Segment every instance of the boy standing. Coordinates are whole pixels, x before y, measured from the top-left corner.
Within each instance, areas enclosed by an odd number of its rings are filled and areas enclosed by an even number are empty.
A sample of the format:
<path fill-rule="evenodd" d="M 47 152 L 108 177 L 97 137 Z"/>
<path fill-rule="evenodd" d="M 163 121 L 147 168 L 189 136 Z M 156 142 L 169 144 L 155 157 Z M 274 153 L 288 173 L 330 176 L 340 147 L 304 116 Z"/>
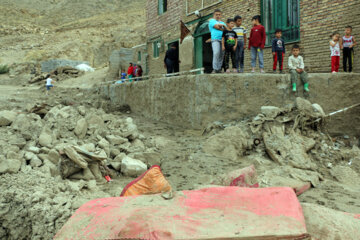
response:
<path fill-rule="evenodd" d="M 244 71 L 244 54 L 246 46 L 246 39 L 247 41 L 246 35 L 247 31 L 245 27 L 243 26 L 242 25 L 242 17 L 238 15 L 234 18 L 235 23 L 235 27 L 232 30 L 236 32 L 237 34 L 237 38 L 238 42 L 236 50 L 236 60 L 235 58 L 236 66 L 238 72 L 243 73 Z"/>
<path fill-rule="evenodd" d="M 260 24 L 261 20 L 261 19 L 260 15 L 257 15 L 252 18 L 253 28 L 251 29 L 249 43 L 249 48 L 251 51 L 251 57 L 252 73 L 256 72 L 255 71 L 257 54 L 259 56 L 260 73 L 264 73 L 264 66 L 263 51 L 265 44 L 266 38 L 265 27 Z"/>
<path fill-rule="evenodd" d="M 50 74 L 49 77 L 45 80 L 46 82 L 46 95 L 48 95 L 48 92 L 54 87 L 53 82 L 56 82 L 51 78 Z"/>
<path fill-rule="evenodd" d="M 301 80 L 304 85 L 304 91 L 309 92 L 307 74 L 304 70 L 304 63 L 303 59 L 300 55 L 299 57 L 300 49 L 299 45 L 295 44 L 292 49 L 292 54 L 289 58 L 288 63 L 291 75 L 292 91 L 296 92 L 297 79 L 300 74 L 300 76 Z"/>
<path fill-rule="evenodd" d="M 230 55 L 231 57 L 233 69 L 233 72 L 237 72 L 236 68 L 235 59 L 235 55 L 238 39 L 237 41 L 237 36 L 236 32 L 232 30 L 235 24 L 233 19 L 228 19 L 226 23 L 227 25 L 226 29 L 223 31 L 222 40 L 222 50 L 225 51 L 225 69 L 227 73 L 230 73 L 229 62 Z"/>
<path fill-rule="evenodd" d="M 353 58 L 354 52 L 353 47 L 357 44 L 355 39 L 354 36 L 351 35 L 352 31 L 352 27 L 350 26 L 346 26 L 345 29 L 345 37 L 344 35 L 342 39 L 343 53 L 343 67 L 345 72 L 347 72 L 347 62 L 349 62 L 349 72 L 352 72 Z"/>
<path fill-rule="evenodd" d="M 215 73 L 221 73 L 221 69 L 223 64 L 224 55 L 221 44 L 222 42 L 222 35 L 225 28 L 225 23 L 220 20 L 222 15 L 222 14 L 221 10 L 217 9 L 214 12 L 213 20 L 212 18 L 209 22 L 209 28 L 211 35 L 211 41 L 213 53 L 213 69 Z"/>
<path fill-rule="evenodd" d="M 272 42 L 272 53 L 274 62 L 273 65 L 273 72 L 276 73 L 277 63 L 278 62 L 279 62 L 279 66 L 280 74 L 284 73 L 283 72 L 283 62 L 285 51 L 285 43 L 283 39 L 281 38 L 282 36 L 282 30 L 278 29 L 275 32 L 275 37 Z"/>

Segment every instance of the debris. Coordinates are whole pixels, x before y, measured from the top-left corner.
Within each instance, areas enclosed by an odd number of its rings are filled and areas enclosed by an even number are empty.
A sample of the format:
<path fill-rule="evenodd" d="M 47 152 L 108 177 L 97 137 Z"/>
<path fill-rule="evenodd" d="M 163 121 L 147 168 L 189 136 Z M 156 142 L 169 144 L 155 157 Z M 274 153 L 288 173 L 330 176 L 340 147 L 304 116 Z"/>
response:
<path fill-rule="evenodd" d="M 11 111 L 10 111 L 5 110 L 0 112 L 0 127 L 3 126 L 7 126 L 11 125 L 11 124 L 16 118 L 17 114 L 15 112 Z"/>
<path fill-rule="evenodd" d="M 79 155 L 73 147 L 67 146 L 69 147 L 65 147 L 64 150 L 65 154 L 75 163 L 81 168 L 83 169 L 87 169 L 88 165 L 87 161 L 84 160 L 82 156 Z"/>
<path fill-rule="evenodd" d="M 282 110 L 280 108 L 273 106 L 262 106 L 261 109 L 261 113 L 265 115 L 266 117 L 270 118 L 274 118 L 278 116 L 281 112 Z"/>
<path fill-rule="evenodd" d="M 22 164 L 22 163 L 20 160 L 16 159 L 8 159 L 3 156 L 0 156 L 0 174 L 9 173 L 16 173 L 19 171 Z"/>
<path fill-rule="evenodd" d="M 147 165 L 142 162 L 142 161 L 131 158 L 127 156 L 123 158 L 121 164 L 121 172 L 126 176 L 137 177 L 143 173 L 147 170 Z"/>
<path fill-rule="evenodd" d="M 44 147 L 51 147 L 52 145 L 52 141 L 53 141 L 52 137 L 52 133 L 49 128 L 45 127 L 44 127 L 40 135 L 38 140 L 40 145 Z"/>
<path fill-rule="evenodd" d="M 84 118 L 80 118 L 82 119 L 78 120 L 75 128 L 74 133 L 80 138 L 84 138 L 87 132 L 88 125 L 85 119 Z"/>
<path fill-rule="evenodd" d="M 227 186 L 231 186 L 246 187 L 255 188 L 259 187 L 259 185 L 257 181 L 257 176 L 256 171 L 254 165 L 251 165 L 251 166 L 244 168 L 232 171 L 232 172 L 219 176 L 214 182 L 211 183 L 214 185 Z"/>

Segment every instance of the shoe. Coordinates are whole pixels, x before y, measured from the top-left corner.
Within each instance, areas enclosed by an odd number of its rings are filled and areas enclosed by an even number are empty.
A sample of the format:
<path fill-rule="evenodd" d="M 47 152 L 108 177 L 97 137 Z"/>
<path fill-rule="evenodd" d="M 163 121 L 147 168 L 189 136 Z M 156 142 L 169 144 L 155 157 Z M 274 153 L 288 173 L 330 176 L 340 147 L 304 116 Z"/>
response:
<path fill-rule="evenodd" d="M 264 69 L 260 69 L 260 73 L 265 73 Z"/>
<path fill-rule="evenodd" d="M 304 91 L 309 92 L 309 87 L 308 89 L 309 85 L 310 84 L 306 83 L 304 85 Z"/>
<path fill-rule="evenodd" d="M 242 67 L 240 70 L 240 73 L 244 73 L 244 69 Z"/>
<path fill-rule="evenodd" d="M 228 70 L 227 68 L 226 73 L 230 73 L 231 72 L 229 68 Z"/>
<path fill-rule="evenodd" d="M 285 74 L 284 73 L 281 69 L 279 73 L 281 74 Z"/>
<path fill-rule="evenodd" d="M 276 70 L 273 70 L 273 73 L 276 74 Z"/>
<path fill-rule="evenodd" d="M 233 68 L 233 73 L 237 73 L 238 72 L 236 68 Z"/>
<path fill-rule="evenodd" d="M 252 69 L 251 73 L 255 73 L 255 68 L 252 68 Z"/>
<path fill-rule="evenodd" d="M 338 72 L 334 71 L 333 70 L 332 74 L 336 74 Z"/>
<path fill-rule="evenodd" d="M 295 92 L 297 91 L 296 87 L 296 83 L 293 83 L 292 86 L 292 91 Z"/>

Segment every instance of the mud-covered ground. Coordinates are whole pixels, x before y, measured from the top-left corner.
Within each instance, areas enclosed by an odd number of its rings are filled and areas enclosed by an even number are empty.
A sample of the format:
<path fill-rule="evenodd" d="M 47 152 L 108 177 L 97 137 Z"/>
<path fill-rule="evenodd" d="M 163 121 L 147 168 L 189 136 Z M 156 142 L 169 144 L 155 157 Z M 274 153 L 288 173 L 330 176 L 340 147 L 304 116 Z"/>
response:
<path fill-rule="evenodd" d="M 98 98 L 96 91 L 67 88 L 56 88 L 47 96 L 43 87 L 28 87 L 0 85 L 0 111 L 9 110 L 16 113 L 15 121 L 8 126 L 0 127 L 0 161 L 13 160 L 20 166 L 11 173 L 0 174 L 0 239 L 51 239 L 76 209 L 88 200 L 102 197 L 119 196 L 124 186 L 136 177 L 118 168 L 117 158 L 128 156 L 139 159 L 147 165 L 160 164 L 164 174 L 175 190 L 195 189 L 213 184 L 219 184 L 218 179 L 220 175 L 254 164 L 258 176 L 257 180 L 261 187 L 274 186 L 286 186 L 290 182 L 295 185 L 311 183 L 311 189 L 300 195 L 299 200 L 303 203 L 311 203 L 332 209 L 352 213 L 360 213 L 360 186 L 360 152 L 358 148 L 359 140 L 351 136 L 332 138 L 326 134 L 326 125 L 306 125 L 312 113 L 321 118 L 321 113 L 307 109 L 306 103 L 301 111 L 294 102 L 293 109 L 275 109 L 252 120 L 241 122 L 219 123 L 209 124 L 205 131 L 180 128 L 134 115 L 128 109 L 121 112 L 107 112 L 107 101 Z M 106 152 L 106 164 L 114 181 L 108 183 L 93 171 L 88 175 L 85 170 L 70 164 L 68 157 L 62 151 L 67 145 L 84 147 L 93 152 Z M 35 113 L 29 114 L 30 108 L 47 103 L 47 113 L 41 116 Z M 129 116 L 137 128 L 136 133 L 128 134 L 121 130 L 129 128 L 128 123 Z M 77 129 L 81 118 L 87 122 L 84 135 Z M 67 167 L 71 165 L 74 170 L 70 173 L 59 167 L 62 163 Z M 110 135 L 117 137 L 125 143 L 113 143 Z M 52 143 L 47 145 L 41 139 L 49 135 Z M 260 139 L 259 144 L 254 144 L 254 139 Z M 336 239 L 323 235 L 325 239 Z M 152 156 L 147 160 L 143 156 Z M 312 211 L 306 210 L 305 215 Z M 52 161 L 54 155 L 57 160 Z M 101 168 L 95 164 L 96 169 Z"/>

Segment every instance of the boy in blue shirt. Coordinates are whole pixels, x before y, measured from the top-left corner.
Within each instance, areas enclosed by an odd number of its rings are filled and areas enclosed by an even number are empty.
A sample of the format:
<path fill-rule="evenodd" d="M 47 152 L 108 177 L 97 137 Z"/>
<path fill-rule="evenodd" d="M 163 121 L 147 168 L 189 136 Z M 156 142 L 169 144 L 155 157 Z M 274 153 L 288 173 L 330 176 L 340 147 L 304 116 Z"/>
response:
<path fill-rule="evenodd" d="M 209 21 L 209 28 L 211 35 L 211 41 L 213 53 L 213 69 L 215 73 L 221 73 L 221 70 L 223 62 L 224 57 L 224 53 L 222 50 L 222 38 L 223 32 L 225 29 L 225 23 L 221 21 L 220 21 L 222 14 L 221 10 L 217 9 L 214 12 L 214 18 Z"/>
<path fill-rule="evenodd" d="M 281 38 L 282 36 L 282 31 L 281 29 L 277 29 L 275 32 L 275 37 L 272 42 L 272 53 L 274 62 L 273 65 L 273 72 L 276 73 L 277 63 L 278 62 L 279 62 L 279 66 L 280 74 L 284 73 L 283 72 L 283 61 L 285 53 L 285 43 L 283 39 Z"/>

